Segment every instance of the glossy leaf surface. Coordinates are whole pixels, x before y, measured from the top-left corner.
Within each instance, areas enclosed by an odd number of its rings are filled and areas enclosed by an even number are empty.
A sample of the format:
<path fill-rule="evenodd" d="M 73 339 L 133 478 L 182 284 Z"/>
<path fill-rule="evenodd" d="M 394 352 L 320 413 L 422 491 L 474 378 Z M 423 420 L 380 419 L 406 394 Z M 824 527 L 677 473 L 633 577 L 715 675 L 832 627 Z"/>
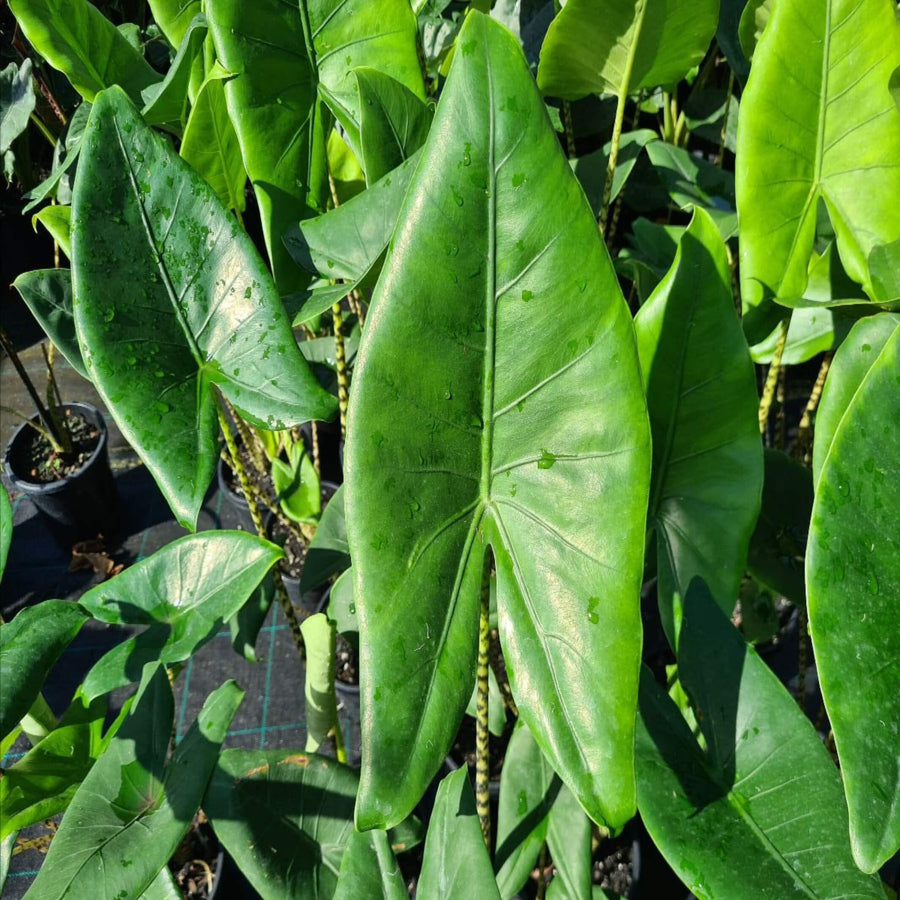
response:
<path fill-rule="evenodd" d="M 153 882 L 176 848 L 195 815 L 219 754 L 219 748 L 244 693 L 229 680 L 209 696 L 190 730 L 166 763 L 174 709 L 172 695 L 164 667 L 149 667 L 134 707 L 108 748 L 89 773 L 71 803 L 39 873 L 26 896 L 50 900 L 71 896 L 137 896 Z"/>
<path fill-rule="evenodd" d="M 643 670 L 636 749 L 639 809 L 652 839 L 682 880 L 699 897 L 741 900 L 749 896 L 777 900 L 844 897 L 879 898 L 882 894 L 879 880 L 859 872 L 851 857 L 847 828 L 847 815 L 839 774 L 813 728 L 790 695 L 719 610 L 703 584 L 695 580 L 687 597 L 678 655 L 681 680 L 696 707 L 709 751 L 702 751 L 674 702 L 655 683 L 648 669 Z"/>
<path fill-rule="evenodd" d="M 526 726 L 520 721 L 516 725 L 508 745 L 501 774 L 497 816 L 496 848 L 494 862 L 498 887 L 504 900 L 514 897 L 522 889 L 536 863 L 547 834 L 549 812 L 561 784 Z"/>
<path fill-rule="evenodd" d="M 360 112 L 358 154 L 369 186 L 388 174 L 417 151 L 424 144 L 432 120 L 432 109 L 416 94 L 400 82 L 383 73 L 371 68 L 360 68 L 355 71 L 359 94 Z"/>
<path fill-rule="evenodd" d="M 302 287 L 305 278 L 294 267 L 280 240 L 289 225 L 317 210 L 323 210 L 328 193 L 325 165 L 325 125 L 316 93 L 313 48 L 305 46 L 300 4 L 269 0 L 259 0 L 251 5 L 238 0 L 222 0 L 208 6 L 207 14 L 218 60 L 234 76 L 228 79 L 225 90 L 230 116 L 241 148 L 244 165 L 256 192 L 267 249 L 277 285 L 282 293 Z"/>
<path fill-rule="evenodd" d="M 860 387 L 879 358 L 884 346 L 893 335 L 900 324 L 900 314 L 881 314 L 860 321 L 853 329 L 835 356 L 823 389 L 820 403 L 816 414 L 812 465 L 814 482 L 817 482 L 823 465 L 842 420 Z"/>
<path fill-rule="evenodd" d="M 148 4 L 152 13 L 153 18 L 173 47 L 178 47 L 195 16 L 201 12 L 201 0 L 148 0 Z"/>
<path fill-rule="evenodd" d="M 69 709 L 56 727 L 21 758 L 5 769 L 0 784 L 0 839 L 5 839 L 8 835 L 65 811 L 75 792 L 100 754 L 103 744 L 102 735 L 106 706 L 105 700 L 100 698 L 89 704 L 77 695 Z"/>
<path fill-rule="evenodd" d="M 78 604 L 60 600 L 46 600 L 36 605 L 21 610 L 11 622 L 0 625 L 0 737 L 5 737 L 26 714 L 37 697 L 51 668 L 88 619 L 88 615 Z"/>
<path fill-rule="evenodd" d="M 149 629 L 110 650 L 94 667 L 84 681 L 85 694 L 90 697 L 138 680 L 145 663 L 158 659 L 168 665 L 187 659 L 196 649 L 213 637 L 221 622 L 236 614 L 270 568 L 283 555 L 279 547 L 243 532 L 216 531 L 192 535 L 170 543 L 146 559 L 136 563 L 114 578 L 93 588 L 82 596 L 81 603 L 96 619 L 112 624 L 147 625 Z"/>
<path fill-rule="evenodd" d="M 633 94 L 640 90 L 676 82 L 703 59 L 717 26 L 719 5 L 715 0 L 569 0 L 550 26 L 541 51 L 537 82 L 545 95 L 575 100 L 591 93 Z"/>
<path fill-rule="evenodd" d="M 75 89 L 88 101 L 92 101 L 97 93 L 113 85 L 119 85 L 135 102 L 139 102 L 141 91 L 162 79 L 119 31 L 98 9 L 86 0 L 11 0 L 10 7 L 25 35 L 41 56 L 67 77 Z"/>
<path fill-rule="evenodd" d="M 188 99 L 188 89 L 192 68 L 196 59 L 202 54 L 202 47 L 207 35 L 207 26 L 205 18 L 201 14 L 191 22 L 178 47 L 176 55 L 163 81 L 144 89 L 141 96 L 144 102 L 142 115 L 147 124 L 155 125 L 169 123 L 180 126 L 187 109 Z"/>
<path fill-rule="evenodd" d="M 85 378 L 89 378 L 76 337 L 73 307 L 71 270 L 67 269 L 40 269 L 23 273 L 17 277 L 13 284 L 43 329 L 73 368 Z"/>
<path fill-rule="evenodd" d="M 697 208 L 690 226 L 681 238 L 673 266 L 634 319 L 648 400 L 654 451 L 650 514 L 659 548 L 661 610 L 670 638 L 677 632 L 673 622 L 672 596 L 676 591 L 683 596 L 693 576 L 700 575 L 709 583 L 717 601 L 730 615 L 744 567 L 749 539 L 759 511 L 763 477 L 763 458 L 758 426 L 756 378 L 739 321 L 735 315 L 724 245 L 709 215 Z"/>
<path fill-rule="evenodd" d="M 357 900 L 362 897 L 371 900 L 408 900 L 408 894 L 402 873 L 390 845 L 387 832 L 378 829 L 363 833 L 354 831 L 351 835 L 342 859 L 338 882 L 334 896 L 335 900 Z"/>
<path fill-rule="evenodd" d="M 496 559 L 500 634 L 519 710 L 553 764 L 594 818 L 620 826 L 632 815 L 632 708 L 639 651 L 638 598 L 649 459 L 648 434 L 630 320 L 590 209 L 564 157 L 517 43 L 501 25 L 472 13 L 460 33 L 458 50 L 377 288 L 356 367 L 348 428 L 346 509 L 361 629 L 363 720 L 363 760 L 357 822 L 360 828 L 393 824 L 412 810 L 452 742 L 474 682 L 479 595 L 485 546 L 490 543 Z"/>
<path fill-rule="evenodd" d="M 55 204 L 43 208 L 32 217 L 32 224 L 36 231 L 39 221 L 47 230 L 54 241 L 59 244 L 59 248 L 67 258 L 71 258 L 71 206 L 66 206 Z"/>
<path fill-rule="evenodd" d="M 286 247 L 298 264 L 329 279 L 343 279 L 350 286 L 358 283 L 378 264 L 396 226 L 402 203 L 420 157 L 415 155 L 353 199 L 321 216 L 307 220 L 290 228 L 285 237 Z"/>
<path fill-rule="evenodd" d="M 817 207 L 823 199 L 836 236 L 841 259 L 849 275 L 873 294 L 866 258 L 874 245 L 900 239 L 900 209 L 894 199 L 900 195 L 900 118 L 888 88 L 891 73 L 900 65 L 900 26 L 892 4 L 886 0 L 784 0 L 773 5 L 769 22 L 757 45 L 750 77 L 742 100 L 737 152 L 737 197 L 741 220 L 741 291 L 745 306 L 756 306 L 766 298 L 802 297 L 815 236 Z"/>
<path fill-rule="evenodd" d="M 343 855 L 353 831 L 353 805 L 357 787 L 357 773 L 329 758 L 282 750 L 256 751 L 224 750 L 202 805 L 220 841 L 264 900 L 292 900 L 296 898 L 332 898 Z"/>
<path fill-rule="evenodd" d="M 819 467 L 807 557 L 807 585 L 810 628 L 823 695 L 834 733 L 849 808 L 853 854 L 860 868 L 873 873 L 900 848 L 900 767 L 898 761 L 900 710 L 900 631 L 896 628 L 900 606 L 900 536 L 896 527 L 900 511 L 900 441 L 897 425 L 900 408 L 900 327 L 897 317 L 877 317 L 894 320 L 892 332 L 882 343 L 871 319 L 859 324 L 873 346 L 866 352 L 850 336 L 850 364 L 837 367 L 828 376 L 836 378 L 831 400 L 851 396 Z M 851 382 L 845 387 L 839 382 L 844 376 Z"/>
<path fill-rule="evenodd" d="M 420 896 L 461 900 L 474 896 L 488 900 L 500 897 L 488 852 L 485 846 L 475 806 L 475 797 L 469 780 L 467 767 L 463 766 L 443 779 L 439 787 L 427 834 L 418 891 Z"/>
<path fill-rule="evenodd" d="M 209 184 L 225 207 L 242 212 L 246 205 L 244 190 L 247 177 L 234 128 L 228 113 L 223 80 L 217 77 L 211 77 L 204 82 L 192 107 L 185 129 L 180 154 Z"/>
<path fill-rule="evenodd" d="M 330 415 L 335 403 L 318 385 L 301 356 L 267 270 L 245 232 L 223 208 L 211 189 L 171 148 L 167 141 L 147 127 L 122 92 L 114 88 L 100 95 L 94 105 L 76 180 L 73 208 L 73 281 L 76 330 L 94 383 L 127 440 L 145 461 L 181 524 L 193 528 L 218 457 L 215 389 L 219 388 L 245 416 L 267 428 L 279 428 Z"/>

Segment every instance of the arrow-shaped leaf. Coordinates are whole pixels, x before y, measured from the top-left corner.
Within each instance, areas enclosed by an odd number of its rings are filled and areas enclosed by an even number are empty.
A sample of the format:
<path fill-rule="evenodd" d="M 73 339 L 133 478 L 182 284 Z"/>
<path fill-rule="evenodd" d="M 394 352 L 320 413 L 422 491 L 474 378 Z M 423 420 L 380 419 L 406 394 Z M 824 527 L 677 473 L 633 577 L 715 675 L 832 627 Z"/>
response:
<path fill-rule="evenodd" d="M 719 4 L 714 0 L 569 0 L 550 26 L 541 51 L 538 82 L 544 94 L 574 100 L 592 93 L 633 94 L 639 90 L 677 82 L 694 66 L 702 61 L 717 27 Z"/>
<path fill-rule="evenodd" d="M 496 558 L 500 633 L 519 710 L 556 769 L 594 819 L 619 827 L 632 815 L 632 729 L 639 649 L 638 601 L 649 460 L 647 424 L 629 315 L 589 208 L 557 141 L 519 46 L 503 26 L 471 13 L 460 35 L 455 60 L 403 209 L 363 336 L 353 385 L 346 460 L 348 537 L 356 571 L 363 671 L 363 759 L 357 822 L 362 828 L 400 821 L 417 802 L 452 742 L 474 683 L 479 598 L 486 544 Z"/>
<path fill-rule="evenodd" d="M 838 773 L 811 725 L 788 693 L 720 611 L 703 583 L 696 579 L 687 595 L 678 653 L 680 677 L 696 708 L 709 752 L 703 752 L 674 702 L 655 683 L 648 669 L 642 672 L 636 751 L 639 810 L 653 840 L 681 878 L 698 897 L 741 900 L 749 896 L 774 900 L 845 897 L 882 898 L 879 879 L 861 874 L 852 860 L 847 832 L 847 813 Z"/>
<path fill-rule="evenodd" d="M 900 848 L 900 763 L 898 759 L 898 724 L 900 720 L 900 632 L 897 627 L 900 593 L 900 436 L 896 425 L 900 410 L 900 316 L 881 316 L 860 322 L 837 355 L 829 379 L 832 401 L 849 398 L 844 412 L 826 444 L 813 448 L 826 453 L 819 461 L 806 564 L 810 628 L 823 695 L 834 733 L 849 810 L 854 859 L 864 871 L 874 872 Z"/>
<path fill-rule="evenodd" d="M 106 582 L 82 595 L 81 603 L 96 619 L 112 624 L 149 625 L 147 630 L 117 646 L 98 661 L 84 681 L 85 695 L 91 698 L 112 689 L 137 681 L 146 663 L 158 659 L 167 665 L 185 660 L 197 649 L 213 637 L 221 622 L 235 615 L 271 567 L 283 555 L 279 547 L 243 532 L 216 531 L 187 536 L 170 544 Z"/>
<path fill-rule="evenodd" d="M 196 813 L 219 754 L 220 747 L 244 693 L 233 681 L 226 682 L 208 697 L 195 722 L 166 765 L 174 708 L 172 693 L 163 666 L 149 667 L 132 711 L 107 749 L 91 770 L 72 801 L 38 875 L 26 896 L 43 900 L 59 900 L 66 896 L 138 896 L 152 883 L 175 850 Z"/>
<path fill-rule="evenodd" d="M 675 591 L 683 596 L 693 576 L 700 575 L 712 586 L 713 594 L 730 615 L 747 556 L 748 543 L 759 512 L 763 477 L 763 457 L 758 425 L 756 380 L 747 345 L 734 310 L 724 245 L 710 217 L 698 208 L 687 231 L 682 236 L 673 266 L 634 319 L 653 433 L 653 476 L 650 505 L 651 522 L 657 533 L 661 580 L 660 605 L 670 638 L 676 637 L 677 610 L 671 608 Z"/>
<path fill-rule="evenodd" d="M 211 188 L 174 151 L 167 141 L 148 127 L 118 87 L 99 94 L 92 111 L 74 189 L 72 235 L 75 324 L 92 379 L 125 437 L 143 458 L 182 525 L 193 528 L 218 457 L 215 387 L 219 388 L 245 416 L 272 430 L 333 414 L 334 402 L 319 386 L 301 356 L 267 270 L 248 237 L 222 207 Z"/>
<path fill-rule="evenodd" d="M 890 75 L 900 64 L 900 27 L 893 4 L 880 0 L 778 0 L 755 50 L 751 72 L 742 100 L 737 149 L 737 198 L 740 215 L 741 287 L 744 306 L 756 306 L 766 299 L 802 297 L 815 236 L 819 200 L 824 200 L 845 269 L 875 299 L 892 300 L 873 291 L 866 258 L 875 245 L 900 239 L 900 118 L 889 90 Z"/>

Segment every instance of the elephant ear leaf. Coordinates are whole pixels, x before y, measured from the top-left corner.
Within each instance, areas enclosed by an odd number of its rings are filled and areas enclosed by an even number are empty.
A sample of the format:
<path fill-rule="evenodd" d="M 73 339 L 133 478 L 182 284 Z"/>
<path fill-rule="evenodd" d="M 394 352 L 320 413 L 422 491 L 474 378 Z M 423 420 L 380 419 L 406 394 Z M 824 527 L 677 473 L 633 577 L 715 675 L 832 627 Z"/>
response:
<path fill-rule="evenodd" d="M 803 296 L 821 200 L 825 203 L 845 270 L 875 300 L 890 301 L 892 296 L 881 296 L 870 274 L 868 256 L 874 247 L 900 239 L 900 118 L 889 88 L 892 73 L 900 66 L 900 27 L 893 4 L 877 0 L 780 0 L 772 6 L 770 17 L 756 47 L 751 72 L 741 103 L 741 121 L 737 143 L 737 199 L 740 216 L 741 290 L 746 307 L 755 307 L 767 299 L 791 299 Z M 785 59 L 791 59 L 790 76 L 785 77 Z"/>
<path fill-rule="evenodd" d="M 591 93 L 607 92 L 626 96 L 642 89 L 677 82 L 694 66 L 701 62 L 715 33 L 719 14 L 719 3 L 714 0 L 669 0 L 662 4 L 641 0 L 569 0 L 551 24 L 541 50 L 538 83 L 544 94 L 575 100 Z"/>
<path fill-rule="evenodd" d="M 850 831 L 855 861 L 864 871 L 874 872 L 900 848 L 900 775 L 897 763 L 897 724 L 900 720 L 900 632 L 896 627 L 900 594 L 900 540 L 896 526 L 900 512 L 900 433 L 895 425 L 900 414 L 900 316 L 880 316 L 859 322 L 837 354 L 829 378 L 829 408 L 847 399 L 845 410 L 826 443 L 816 445 L 817 480 L 806 561 L 809 622 L 824 701 L 833 728 L 850 815 Z M 827 408 L 829 425 L 835 420 Z"/>
<path fill-rule="evenodd" d="M 364 682 L 363 755 L 357 822 L 360 827 L 391 826 L 411 811 L 447 752 L 472 692 L 478 630 L 479 600 L 486 546 L 491 545 L 497 568 L 499 629 L 519 710 L 554 767 L 593 819 L 619 828 L 634 812 L 632 740 L 640 647 L 638 603 L 649 474 L 649 436 L 631 320 L 590 209 L 565 159 L 517 42 L 503 26 L 475 12 L 467 18 L 428 140 L 406 196 L 360 347 L 350 407 L 346 463 L 348 536 L 354 564 Z"/>
<path fill-rule="evenodd" d="M 193 528 L 218 457 L 216 387 L 248 418 L 272 430 L 332 415 L 335 401 L 321 389 L 301 355 L 270 276 L 248 236 L 225 210 L 209 185 L 179 157 L 164 137 L 150 130 L 123 92 L 113 87 L 96 97 L 75 182 L 72 222 L 72 263 L 75 325 L 84 361 L 98 390 L 122 432 L 147 465 L 181 524 Z"/>

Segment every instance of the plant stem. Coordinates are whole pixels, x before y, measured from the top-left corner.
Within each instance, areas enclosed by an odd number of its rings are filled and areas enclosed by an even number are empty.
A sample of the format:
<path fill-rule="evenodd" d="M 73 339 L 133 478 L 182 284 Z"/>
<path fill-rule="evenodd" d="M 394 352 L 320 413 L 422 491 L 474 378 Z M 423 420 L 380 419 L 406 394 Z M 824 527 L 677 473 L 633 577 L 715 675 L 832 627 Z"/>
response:
<path fill-rule="evenodd" d="M 723 123 L 720 136 L 720 141 L 715 161 L 715 164 L 720 167 L 723 165 L 726 140 L 727 136 L 727 129 L 735 78 L 734 71 L 729 68 L 729 77 Z"/>
<path fill-rule="evenodd" d="M 485 844 L 490 852 L 491 832 L 489 786 L 489 658 L 490 636 L 489 614 L 490 598 L 490 567 L 486 560 L 482 579 L 479 626 L 479 639 L 476 678 L 476 772 L 475 781 L 476 807 Z"/>
<path fill-rule="evenodd" d="M 517 705 L 511 691 L 499 641 L 498 631 L 494 629 L 490 633 L 489 660 L 505 704 L 512 714 L 517 717 L 519 716 Z"/>
<path fill-rule="evenodd" d="M 47 369 L 47 379 L 46 394 L 49 414 L 54 418 L 54 422 L 62 439 L 62 450 L 64 455 L 72 455 L 74 451 L 73 439 L 65 415 L 57 410 L 62 410 L 63 403 L 55 377 L 53 368 L 55 352 L 55 346 L 51 343 L 48 351 L 47 344 L 42 343 L 41 348 Z"/>
<path fill-rule="evenodd" d="M 601 233 L 605 236 L 606 226 L 608 217 L 612 187 L 618 156 L 625 110 L 627 99 L 628 79 L 623 77 L 623 83 L 617 96 L 617 105 L 614 123 L 600 212 L 598 222 Z"/>
<path fill-rule="evenodd" d="M 217 412 L 219 421 L 231 458 L 233 471 L 237 474 L 241 488 L 245 495 L 253 522 L 259 536 L 265 539 L 266 534 L 258 506 L 238 452 L 235 440 L 230 428 L 222 404 L 217 404 Z M 296 647 L 302 660 L 305 655 L 305 647 L 296 612 L 287 594 L 278 564 L 271 569 L 277 599 L 285 615 Z"/>
<path fill-rule="evenodd" d="M 36 431 L 50 443 L 56 453 L 62 453 L 61 448 L 56 444 L 52 435 L 43 427 L 34 421 L 26 414 L 21 411 L 5 405 L 0 405 L 0 410 L 11 414 L 20 419 Z"/>
<path fill-rule="evenodd" d="M 818 405 L 826 378 L 831 362 L 833 354 L 829 352 L 823 358 L 817 377 L 800 421 L 798 429 L 798 438 L 794 453 L 795 457 L 799 459 L 806 465 L 811 464 L 811 455 L 809 451 L 810 440 L 812 432 L 812 417 Z"/>
<path fill-rule="evenodd" d="M 562 102 L 562 119 L 564 127 L 566 141 L 567 155 L 570 160 L 576 157 L 576 150 L 573 121 L 570 101 L 564 99 Z"/>
<path fill-rule="evenodd" d="M 318 429 L 317 424 L 315 420 L 311 420 L 310 424 L 311 428 L 311 433 L 312 455 L 314 467 L 317 474 L 321 479 L 320 451 Z"/>
<path fill-rule="evenodd" d="M 547 883 L 545 870 L 547 863 L 547 846 L 546 841 L 542 844 L 539 856 L 538 863 L 537 889 L 536 896 L 537 900 L 544 900 L 546 893 Z"/>
<path fill-rule="evenodd" d="M 335 303 L 332 308 L 332 314 L 337 366 L 338 394 L 339 403 L 341 434 L 343 440 L 346 436 L 347 411 L 349 402 L 349 381 L 342 330 L 343 324 L 340 303 Z"/>
<path fill-rule="evenodd" d="M 56 137 L 52 133 L 40 117 L 36 113 L 31 112 L 29 117 L 49 143 L 52 148 L 55 148 L 57 141 Z"/>
<path fill-rule="evenodd" d="M 778 406 L 776 413 L 775 438 L 775 446 L 781 450 L 785 450 L 786 430 L 786 418 L 785 407 L 787 366 L 780 366 L 778 376 L 776 395 Z"/>
<path fill-rule="evenodd" d="M 789 319 L 783 319 L 780 324 L 780 332 L 763 389 L 759 410 L 759 425 L 761 434 L 765 434 L 766 426 L 778 379 L 778 375 L 787 338 Z"/>
<path fill-rule="evenodd" d="M 39 416 L 50 437 L 51 442 L 57 452 L 61 452 L 65 442 L 57 432 L 56 423 L 42 402 L 35 387 L 21 362 L 12 342 L 4 328 L 0 325 L 0 345 L 7 353 L 35 405 Z"/>

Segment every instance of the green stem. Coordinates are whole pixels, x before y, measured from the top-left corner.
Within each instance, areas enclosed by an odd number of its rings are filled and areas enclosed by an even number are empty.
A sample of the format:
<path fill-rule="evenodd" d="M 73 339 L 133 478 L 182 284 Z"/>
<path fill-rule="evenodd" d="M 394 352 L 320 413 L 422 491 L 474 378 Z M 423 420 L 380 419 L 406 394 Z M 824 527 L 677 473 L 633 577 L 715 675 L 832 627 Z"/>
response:
<path fill-rule="evenodd" d="M 628 79 L 624 79 L 617 96 L 617 105 L 612 136 L 599 218 L 598 222 L 601 233 L 605 235 L 608 216 L 614 176 L 618 157 L 628 89 Z"/>
<path fill-rule="evenodd" d="M 343 324 L 340 303 L 335 303 L 332 308 L 333 325 L 336 355 L 339 407 L 340 415 L 341 437 L 346 438 L 347 413 L 349 402 L 349 379 L 345 352 L 344 337 L 342 332 Z"/>
<path fill-rule="evenodd" d="M 490 802 L 489 793 L 489 658 L 490 636 L 489 616 L 490 592 L 490 567 L 486 559 L 482 581 L 480 605 L 478 657 L 476 675 L 476 770 L 475 781 L 476 807 L 486 847 L 490 850 L 491 836 Z"/>
<path fill-rule="evenodd" d="M 761 434 L 765 434 L 766 426 L 778 379 L 779 370 L 786 343 L 789 321 L 788 319 L 783 319 L 780 324 L 780 331 L 777 343 L 772 358 L 763 390 L 759 408 L 759 426 Z"/>
<path fill-rule="evenodd" d="M 57 142 L 56 138 L 45 124 L 36 113 L 32 112 L 30 116 L 31 121 L 35 124 L 49 143 L 51 147 L 55 148 Z"/>
<path fill-rule="evenodd" d="M 720 140 L 715 162 L 716 165 L 720 167 L 723 165 L 728 123 L 735 78 L 734 71 L 730 69 L 724 114 L 723 123 L 720 135 Z"/>
<path fill-rule="evenodd" d="M 236 473 L 249 508 L 255 529 L 260 537 L 266 538 L 265 530 L 258 505 L 242 462 L 239 455 L 235 440 L 224 410 L 221 404 L 217 404 L 217 412 L 221 429 L 231 457 L 232 469 Z M 305 647 L 296 612 L 287 594 L 279 568 L 277 564 L 270 570 L 275 588 L 276 597 L 286 617 L 298 653 L 302 659 L 305 654 Z"/>

